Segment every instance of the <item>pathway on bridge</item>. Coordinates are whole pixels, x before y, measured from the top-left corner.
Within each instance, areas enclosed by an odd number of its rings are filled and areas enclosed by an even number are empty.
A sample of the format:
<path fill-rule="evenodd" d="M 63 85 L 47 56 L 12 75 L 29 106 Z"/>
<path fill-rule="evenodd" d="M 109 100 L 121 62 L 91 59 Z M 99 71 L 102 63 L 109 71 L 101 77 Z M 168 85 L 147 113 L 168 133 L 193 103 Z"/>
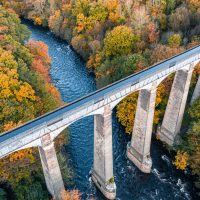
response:
<path fill-rule="evenodd" d="M 113 115 L 113 127 L 114 159 L 114 171 L 117 187 L 117 198 L 123 200 L 137 200 L 141 199 L 145 200 L 158 199 L 182 200 L 187 199 L 191 199 L 194 190 L 188 174 L 180 173 L 175 170 L 172 165 L 169 156 L 159 143 L 157 141 L 153 141 L 152 149 L 151 153 L 153 161 L 152 173 L 149 175 L 141 173 L 125 156 L 126 149 L 126 145 L 130 138 L 125 136 L 125 133 Z M 51 71 L 52 80 L 56 85 L 58 87 L 64 101 L 70 102 L 78 98 L 95 90 L 95 85 L 94 78 L 89 75 L 86 70 L 84 64 L 78 56 L 71 49 L 65 42 L 57 39 L 48 31 L 25 22 L 29 27 L 32 32 L 32 39 L 41 40 L 48 44 L 49 48 L 49 52 L 53 60 Z M 89 173 L 92 165 L 93 155 L 93 117 L 88 117 L 73 124 L 69 127 L 70 131 L 70 145 L 66 147 L 72 161 L 75 174 L 75 185 L 83 194 L 84 199 L 88 196 L 93 196 L 99 199 L 105 199 L 92 182 Z"/>

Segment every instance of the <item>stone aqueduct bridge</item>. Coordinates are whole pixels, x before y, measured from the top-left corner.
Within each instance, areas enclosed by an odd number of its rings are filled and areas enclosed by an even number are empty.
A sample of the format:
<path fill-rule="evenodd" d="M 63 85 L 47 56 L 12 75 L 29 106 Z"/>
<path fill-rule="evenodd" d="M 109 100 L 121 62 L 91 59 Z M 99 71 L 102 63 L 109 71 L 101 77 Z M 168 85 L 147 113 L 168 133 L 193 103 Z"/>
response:
<path fill-rule="evenodd" d="M 94 182 L 104 195 L 110 199 L 114 199 L 116 195 L 116 188 L 113 178 L 112 130 L 112 110 L 120 101 L 133 92 L 139 91 L 138 103 L 131 142 L 127 145 L 127 157 L 143 172 L 150 173 L 152 162 L 150 155 L 150 147 L 157 86 L 169 75 L 176 72 L 165 114 L 162 124 L 158 131 L 161 140 L 172 146 L 176 136 L 180 130 L 182 120 L 187 98 L 191 78 L 194 67 L 200 60 L 200 45 L 183 53 L 162 62 L 140 72 L 132 75 L 115 83 L 88 95 L 76 101 L 62 107 L 52 112 L 46 114 L 10 131 L 3 133 L 0 137 L 0 159 L 18 150 L 30 147 L 38 147 L 42 164 L 44 174 L 48 190 L 56 200 L 63 200 L 61 193 L 64 188 L 63 182 L 54 146 L 54 139 L 65 129 L 74 122 L 89 115 L 94 115 L 94 157 L 92 173 L 92 178 Z M 196 87 L 192 100 L 193 102 L 200 94 L 200 79 Z"/>

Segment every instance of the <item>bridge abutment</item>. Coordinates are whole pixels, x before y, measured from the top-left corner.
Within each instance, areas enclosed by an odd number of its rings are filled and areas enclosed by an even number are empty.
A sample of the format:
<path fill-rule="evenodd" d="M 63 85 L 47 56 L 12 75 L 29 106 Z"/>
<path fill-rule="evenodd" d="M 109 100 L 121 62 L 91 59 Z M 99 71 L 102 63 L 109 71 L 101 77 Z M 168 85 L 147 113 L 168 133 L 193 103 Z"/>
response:
<path fill-rule="evenodd" d="M 43 136 L 41 140 L 42 146 L 40 146 L 38 147 L 40 155 L 43 171 L 44 174 L 47 187 L 48 190 L 55 200 L 64 200 L 64 194 L 65 190 L 64 186 L 60 169 L 55 150 L 54 143 L 55 142 L 51 141 L 50 136 L 48 133 L 47 135 Z"/>
<path fill-rule="evenodd" d="M 175 79 L 174 79 L 166 109 L 164 117 L 162 123 L 161 127 L 158 128 L 157 133 L 158 136 L 160 140 L 168 144 L 168 145 L 172 145 L 175 141 L 175 139 L 180 131 L 181 126 L 184 112 L 186 104 L 188 93 L 192 75 L 193 70 L 193 66 L 191 66 L 190 69 L 186 70 L 180 70 L 176 72 Z"/>
<path fill-rule="evenodd" d="M 151 140 L 153 121 L 155 107 L 156 91 L 156 87 L 154 87 L 150 90 L 144 89 L 141 90 L 139 94 L 134 125 L 131 142 L 127 144 L 127 156 L 142 172 L 146 173 L 150 173 L 152 164 L 152 161 L 150 155 L 150 150 Z"/>
<path fill-rule="evenodd" d="M 104 195 L 106 198 L 111 199 L 115 199 L 116 195 L 116 186 L 114 181 L 113 170 L 113 166 L 112 135 L 112 111 L 109 106 L 105 106 L 104 109 L 104 114 L 102 115 L 95 115 L 94 118 L 94 160 L 92 174 L 92 178 L 94 182 L 96 185 Z"/>

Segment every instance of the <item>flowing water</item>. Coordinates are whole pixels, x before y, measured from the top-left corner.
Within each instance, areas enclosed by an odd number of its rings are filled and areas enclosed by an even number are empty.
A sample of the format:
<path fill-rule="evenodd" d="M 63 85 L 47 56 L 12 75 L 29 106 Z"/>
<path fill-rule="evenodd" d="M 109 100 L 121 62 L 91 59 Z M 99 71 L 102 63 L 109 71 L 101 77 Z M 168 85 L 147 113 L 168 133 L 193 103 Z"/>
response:
<path fill-rule="evenodd" d="M 179 172 L 173 167 L 171 157 L 161 144 L 154 139 L 152 141 L 151 150 L 151 154 L 153 162 L 152 171 L 150 174 L 142 174 L 126 157 L 126 147 L 127 143 L 131 138 L 125 135 L 124 130 L 117 121 L 114 112 L 113 117 L 113 137 L 114 171 L 114 175 L 117 188 L 117 200 L 124 200 L 178 200 L 197 199 L 195 196 L 195 191 L 190 172 Z M 85 64 L 81 59 L 71 48 L 66 42 L 57 38 L 48 30 L 36 26 L 24 20 L 24 22 L 32 32 L 31 39 L 43 41 L 49 46 L 49 53 L 52 58 L 52 65 L 50 73 L 52 78 L 52 81 L 60 91 L 62 98 L 65 102 L 70 102 L 91 92 L 96 89 L 94 77 L 89 74 L 86 69 Z M 105 199 L 101 193 L 97 189 L 91 180 L 90 172 L 93 160 L 93 117 L 91 116 L 76 122 L 69 127 L 70 133 L 70 144 L 66 148 L 70 158 L 75 175 L 74 180 L 74 187 L 78 189 L 82 192 L 82 199 L 89 199 L 93 197 L 98 200 Z"/>

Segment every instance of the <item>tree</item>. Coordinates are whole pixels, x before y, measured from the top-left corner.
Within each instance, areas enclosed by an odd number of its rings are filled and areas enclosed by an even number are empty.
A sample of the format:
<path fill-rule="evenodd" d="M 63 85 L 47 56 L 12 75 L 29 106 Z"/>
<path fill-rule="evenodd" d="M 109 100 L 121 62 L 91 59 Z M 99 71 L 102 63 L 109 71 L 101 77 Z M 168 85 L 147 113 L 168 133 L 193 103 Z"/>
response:
<path fill-rule="evenodd" d="M 119 121 L 125 128 L 125 132 L 128 134 L 132 134 L 134 121 L 136 110 L 138 95 L 138 93 L 133 93 L 120 102 L 120 103 L 117 107 L 117 117 Z"/>
<path fill-rule="evenodd" d="M 119 0 L 104 0 L 104 4 L 108 12 L 108 19 L 112 22 L 114 23 L 118 21 L 120 17 L 120 8 L 121 4 L 120 4 Z"/>
<path fill-rule="evenodd" d="M 190 11 L 186 8 L 188 7 L 182 6 L 180 7 L 178 7 L 175 11 L 175 12 L 170 15 L 169 20 L 169 25 L 172 29 L 172 30 L 176 32 L 181 31 L 185 32 L 186 31 L 187 31 L 190 25 Z"/>
<path fill-rule="evenodd" d="M 6 33 L 7 35 L 11 35 L 15 40 L 21 43 L 23 43 L 28 39 L 30 35 L 30 31 L 28 31 L 28 30 L 25 26 L 20 23 L 20 20 L 17 14 L 12 10 L 11 9 L 7 10 L 6 10 L 2 7 L 0 7 L 0 14 L 1 18 L 0 23 L 0 27 L 2 27 L 2 26 L 7 29 Z"/>
<path fill-rule="evenodd" d="M 185 170 L 188 164 L 188 161 L 189 157 L 187 153 L 188 152 L 181 153 L 183 152 L 178 151 L 176 156 L 175 157 L 175 161 L 173 163 L 176 167 L 178 169 Z"/>
<path fill-rule="evenodd" d="M 99 2 L 94 2 L 91 6 L 89 12 L 89 16 L 95 21 L 99 21 L 100 23 L 104 23 L 107 17 L 108 13 L 106 9 L 106 8 L 101 1 L 97 1 Z"/>
<path fill-rule="evenodd" d="M 147 0 L 147 5 L 150 11 L 152 17 L 157 18 L 165 12 L 166 8 L 166 0 L 158 0 L 160 1 L 154 0 Z"/>
<path fill-rule="evenodd" d="M 190 8 L 194 11 L 195 11 L 195 10 L 200 8 L 200 1 L 198 0 L 186 0 L 186 2 Z"/>
<path fill-rule="evenodd" d="M 72 38 L 72 39 L 71 43 L 73 47 L 83 58 L 87 59 L 89 56 L 89 48 L 86 36 L 82 34 L 80 34 L 76 36 Z"/>
<path fill-rule="evenodd" d="M 44 79 L 48 82 L 50 82 L 49 70 L 49 66 L 51 63 L 51 59 L 48 54 L 48 46 L 42 42 L 38 41 L 29 41 L 26 45 L 30 51 L 34 56 L 34 59 L 31 66 L 32 68 L 33 69 L 41 74 Z"/>
<path fill-rule="evenodd" d="M 162 61 L 168 58 L 180 53 L 184 51 L 184 48 L 180 47 L 169 47 L 165 45 L 158 44 L 153 50 L 151 53 L 150 59 L 152 64 Z"/>
<path fill-rule="evenodd" d="M 14 57 L 10 51 L 7 51 L 0 49 L 0 101 L 1 99 L 0 107 L 1 113 L 0 118 L 1 124 L 0 129 L 1 131 L 1 125 L 3 129 L 3 126 L 9 122 L 18 124 L 20 120 L 24 121 L 24 118 L 29 121 L 33 116 L 34 118 L 35 110 L 34 102 L 37 103 L 38 99 L 38 98 L 35 94 L 35 92 L 31 85 L 26 82 L 21 81 L 18 73 L 17 72 L 18 65 L 14 58 Z M 12 107 L 9 106 L 12 105 Z"/>
<path fill-rule="evenodd" d="M 58 36 L 59 36 L 60 26 L 61 28 L 61 23 L 63 22 L 63 18 L 61 14 L 61 11 L 60 10 L 56 10 L 54 14 L 49 17 L 48 24 L 49 28 Z"/>
<path fill-rule="evenodd" d="M 167 0 L 167 8 L 166 9 L 168 14 L 169 14 L 174 11 L 177 1 L 175 0 Z"/>
<path fill-rule="evenodd" d="M 145 26 L 143 27 L 141 35 L 142 35 L 142 38 L 145 42 L 145 44 L 154 44 L 158 42 L 159 38 L 159 33 L 157 28 L 155 24 L 151 22 L 149 23 Z"/>
<path fill-rule="evenodd" d="M 137 71 L 144 69 L 147 65 L 147 60 L 142 56 L 138 54 L 132 54 L 134 55 L 115 57 L 117 58 L 111 59 L 113 60 L 106 59 L 102 64 L 95 68 L 96 69 L 95 71 L 97 76 L 96 77 L 98 80 L 98 82 L 102 82 L 103 85 L 109 84 L 121 79 L 127 76 L 132 74 Z M 104 77 L 107 76 L 109 81 L 110 82 L 105 82 Z"/>
<path fill-rule="evenodd" d="M 132 50 L 136 49 L 137 45 L 138 40 L 139 42 L 139 38 L 138 36 L 133 34 L 133 32 L 131 28 L 126 26 L 116 26 L 112 31 L 108 32 L 104 40 L 104 46 L 103 50 L 106 57 L 110 57 L 126 55 L 131 53 L 132 51 Z"/>
<path fill-rule="evenodd" d="M 168 45 L 171 47 L 179 47 L 181 44 L 181 38 L 180 34 L 175 34 L 171 35 L 168 39 Z"/>
<path fill-rule="evenodd" d="M 77 24 L 76 29 L 77 33 L 79 33 L 83 31 L 91 30 L 93 27 L 95 22 L 92 17 L 88 16 L 90 17 L 85 17 L 84 14 L 80 13 L 82 14 L 78 14 L 77 17 Z"/>
<path fill-rule="evenodd" d="M 139 5 L 141 6 L 135 6 L 131 9 L 134 9 L 134 12 L 130 11 L 130 15 L 131 23 L 132 27 L 137 30 L 137 29 L 141 30 L 140 29 L 144 28 L 144 26 L 150 22 L 150 17 L 146 8 L 146 6 L 145 6 Z"/>

